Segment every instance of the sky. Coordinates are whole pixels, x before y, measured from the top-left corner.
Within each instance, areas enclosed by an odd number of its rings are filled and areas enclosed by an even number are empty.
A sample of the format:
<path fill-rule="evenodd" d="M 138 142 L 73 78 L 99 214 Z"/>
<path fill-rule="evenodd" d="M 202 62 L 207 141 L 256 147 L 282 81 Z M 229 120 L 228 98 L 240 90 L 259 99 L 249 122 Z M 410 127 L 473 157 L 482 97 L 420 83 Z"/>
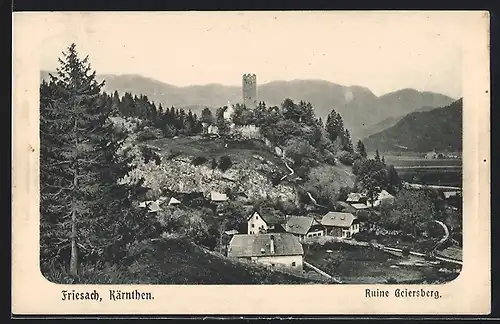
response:
<path fill-rule="evenodd" d="M 437 92 L 456 98 L 462 95 L 462 53 L 464 38 L 462 31 L 466 24 L 458 12 L 316 12 L 146 12 L 40 13 L 38 22 L 40 26 L 40 69 L 53 71 L 58 65 L 57 59 L 70 43 L 75 42 L 79 53 L 90 57 L 91 66 L 100 74 L 136 74 L 179 86 L 218 83 L 228 85 L 241 85 L 241 76 L 245 73 L 256 73 L 258 85 L 276 80 L 321 79 L 344 85 L 360 85 L 379 95 L 405 88 Z"/>

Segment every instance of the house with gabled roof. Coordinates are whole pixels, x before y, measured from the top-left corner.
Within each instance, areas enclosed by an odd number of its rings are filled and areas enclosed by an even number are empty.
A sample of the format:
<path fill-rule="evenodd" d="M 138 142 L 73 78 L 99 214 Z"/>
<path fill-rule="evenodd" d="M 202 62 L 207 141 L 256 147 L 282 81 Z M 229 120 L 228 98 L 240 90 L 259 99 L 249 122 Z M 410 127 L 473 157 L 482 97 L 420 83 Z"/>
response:
<path fill-rule="evenodd" d="M 239 259 L 254 261 L 274 267 L 284 267 L 301 272 L 303 268 L 303 259 L 304 251 L 302 245 L 294 235 L 287 233 L 270 233 L 257 235 L 245 234 L 237 234 L 232 237 L 229 243 L 228 252 L 228 257 Z"/>
<path fill-rule="evenodd" d="M 354 234 L 360 231 L 359 225 L 359 221 L 356 216 L 350 213 L 338 212 L 329 212 L 325 214 L 321 220 L 321 224 L 324 228 L 325 232 L 325 235 L 343 238 L 350 238 Z"/>
<path fill-rule="evenodd" d="M 304 241 L 308 238 L 320 236 L 323 236 L 324 230 L 320 223 L 316 221 L 313 217 L 307 216 L 286 216 L 286 223 L 282 224 L 281 225 L 285 232 L 289 233 L 297 237 L 300 242 Z"/>

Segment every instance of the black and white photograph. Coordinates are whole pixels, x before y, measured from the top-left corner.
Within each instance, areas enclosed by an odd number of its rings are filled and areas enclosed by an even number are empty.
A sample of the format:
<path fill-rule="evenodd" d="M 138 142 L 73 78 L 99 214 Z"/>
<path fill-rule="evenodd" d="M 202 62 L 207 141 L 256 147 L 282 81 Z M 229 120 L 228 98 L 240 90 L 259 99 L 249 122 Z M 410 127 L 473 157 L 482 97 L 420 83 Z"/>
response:
<path fill-rule="evenodd" d="M 67 13 L 46 17 L 47 36 L 36 45 L 38 110 L 39 162 L 39 270 L 45 280 L 65 287 L 62 299 L 94 299 L 92 293 L 79 293 L 76 285 L 110 285 L 97 299 L 159 299 L 151 294 L 112 285 L 262 285 L 319 286 L 371 285 L 358 293 L 360 302 L 390 294 L 400 298 L 441 299 L 439 287 L 459 279 L 464 265 L 463 251 L 472 238 L 467 236 L 464 188 L 466 177 L 464 101 L 464 42 L 457 30 L 461 19 L 446 13 L 321 12 L 218 12 Z"/>

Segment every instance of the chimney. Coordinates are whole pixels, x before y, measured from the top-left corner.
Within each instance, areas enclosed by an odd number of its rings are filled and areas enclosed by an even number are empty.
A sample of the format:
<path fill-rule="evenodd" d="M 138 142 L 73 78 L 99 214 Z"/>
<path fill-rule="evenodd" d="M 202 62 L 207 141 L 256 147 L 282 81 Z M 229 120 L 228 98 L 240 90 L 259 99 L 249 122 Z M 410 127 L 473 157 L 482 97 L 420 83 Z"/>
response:
<path fill-rule="evenodd" d="M 270 253 L 273 254 L 275 253 L 274 240 L 274 235 L 271 235 L 270 238 Z"/>

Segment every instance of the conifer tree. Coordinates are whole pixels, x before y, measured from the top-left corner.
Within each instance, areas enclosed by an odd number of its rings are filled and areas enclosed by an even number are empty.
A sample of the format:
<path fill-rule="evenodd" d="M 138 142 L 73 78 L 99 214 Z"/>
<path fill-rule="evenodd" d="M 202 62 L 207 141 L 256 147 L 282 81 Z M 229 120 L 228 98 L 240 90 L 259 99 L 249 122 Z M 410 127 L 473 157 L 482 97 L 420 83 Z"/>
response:
<path fill-rule="evenodd" d="M 60 65 L 56 75 L 52 75 L 49 83 L 42 84 L 40 88 L 40 130 L 41 152 L 40 160 L 41 188 L 41 247 L 42 257 L 54 258 L 59 256 L 64 259 L 65 251 L 70 250 L 70 274 L 77 277 L 80 258 L 98 257 L 110 251 L 113 245 L 123 243 L 122 223 L 127 220 L 132 210 L 128 196 L 128 188 L 118 184 L 117 180 L 128 172 L 127 161 L 120 161 L 116 153 L 123 140 L 123 135 L 115 132 L 108 118 L 110 112 L 103 103 L 100 94 L 104 82 L 98 83 L 88 61 L 88 57 L 79 59 L 75 44 L 71 44 L 59 60 Z"/>
<path fill-rule="evenodd" d="M 366 158 L 367 158 L 367 155 L 366 150 L 364 144 L 360 139 L 357 144 L 357 152 L 359 153 L 361 157 Z"/>

